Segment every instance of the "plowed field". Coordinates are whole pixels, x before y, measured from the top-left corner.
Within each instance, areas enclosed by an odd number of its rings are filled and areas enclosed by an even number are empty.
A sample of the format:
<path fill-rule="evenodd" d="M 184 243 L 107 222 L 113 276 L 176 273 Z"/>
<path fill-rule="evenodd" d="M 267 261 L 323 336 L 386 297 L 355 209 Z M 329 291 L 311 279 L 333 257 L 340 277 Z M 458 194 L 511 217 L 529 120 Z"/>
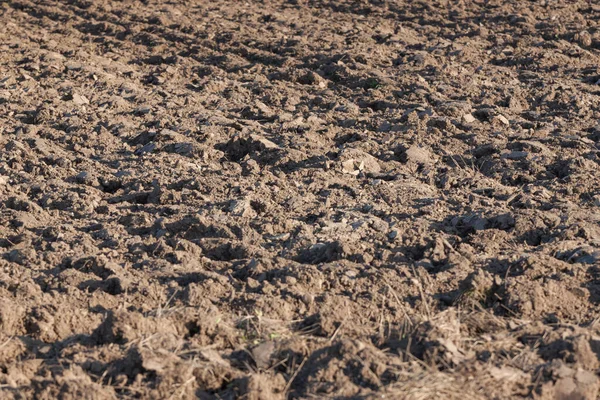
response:
<path fill-rule="evenodd" d="M 600 385 L 600 6 L 595 1 L 409 0 L 218 1 L 0 0 L 0 399 L 509 399 L 596 399 Z"/>

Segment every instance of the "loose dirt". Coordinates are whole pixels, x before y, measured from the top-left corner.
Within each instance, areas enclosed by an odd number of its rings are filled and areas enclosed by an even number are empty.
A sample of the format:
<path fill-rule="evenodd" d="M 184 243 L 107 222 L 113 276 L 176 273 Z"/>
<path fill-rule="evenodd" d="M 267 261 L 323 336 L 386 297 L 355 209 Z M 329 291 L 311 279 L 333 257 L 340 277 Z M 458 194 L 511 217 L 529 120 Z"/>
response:
<path fill-rule="evenodd" d="M 600 7 L 594 1 L 375 1 L 205 1 L 11 0 L 0 2 L 0 393 L 2 399 L 306 399 L 310 398 L 469 399 L 498 398 L 595 399 L 600 389 Z"/>

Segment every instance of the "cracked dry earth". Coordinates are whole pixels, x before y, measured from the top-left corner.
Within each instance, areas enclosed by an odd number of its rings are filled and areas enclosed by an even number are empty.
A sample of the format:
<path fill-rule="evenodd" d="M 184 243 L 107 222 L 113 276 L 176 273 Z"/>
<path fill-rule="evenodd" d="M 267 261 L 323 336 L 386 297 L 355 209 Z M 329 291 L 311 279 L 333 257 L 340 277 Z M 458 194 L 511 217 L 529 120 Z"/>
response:
<path fill-rule="evenodd" d="M 586 1 L 349 1 L 163 1 L 11 0 L 0 2 L 0 391 L 1 399 L 453 399 L 595 399 L 600 389 L 600 76 L 600 5 Z"/>

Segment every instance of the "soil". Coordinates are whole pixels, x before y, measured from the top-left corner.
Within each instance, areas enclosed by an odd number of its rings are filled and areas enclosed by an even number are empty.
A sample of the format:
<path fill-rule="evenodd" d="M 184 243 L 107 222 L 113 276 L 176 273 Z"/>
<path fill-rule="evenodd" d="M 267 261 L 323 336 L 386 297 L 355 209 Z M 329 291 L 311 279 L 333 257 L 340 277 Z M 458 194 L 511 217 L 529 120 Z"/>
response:
<path fill-rule="evenodd" d="M 410 399 L 596 399 L 600 386 L 600 6 L 593 1 L 419 0 L 218 1 L 0 0 L 0 397 L 4 399 L 307 399 L 311 398 Z"/>

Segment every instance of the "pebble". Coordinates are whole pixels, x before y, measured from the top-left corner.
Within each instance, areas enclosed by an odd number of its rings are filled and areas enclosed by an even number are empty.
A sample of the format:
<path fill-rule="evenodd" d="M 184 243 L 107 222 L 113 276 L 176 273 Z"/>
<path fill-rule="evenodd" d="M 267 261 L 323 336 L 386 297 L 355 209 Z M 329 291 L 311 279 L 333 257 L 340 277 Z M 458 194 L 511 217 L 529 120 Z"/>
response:
<path fill-rule="evenodd" d="M 463 115 L 463 121 L 470 124 L 476 121 L 476 119 L 471 113 Z"/>
<path fill-rule="evenodd" d="M 301 296 L 301 299 L 305 305 L 309 306 L 310 305 L 314 302 L 314 297 L 313 295 L 309 293 L 306 293 Z"/>
<path fill-rule="evenodd" d="M 511 125 L 510 124 L 509 120 L 504 116 L 500 114 L 499 114 L 493 118 L 498 121 L 504 125 L 507 126 Z"/>

